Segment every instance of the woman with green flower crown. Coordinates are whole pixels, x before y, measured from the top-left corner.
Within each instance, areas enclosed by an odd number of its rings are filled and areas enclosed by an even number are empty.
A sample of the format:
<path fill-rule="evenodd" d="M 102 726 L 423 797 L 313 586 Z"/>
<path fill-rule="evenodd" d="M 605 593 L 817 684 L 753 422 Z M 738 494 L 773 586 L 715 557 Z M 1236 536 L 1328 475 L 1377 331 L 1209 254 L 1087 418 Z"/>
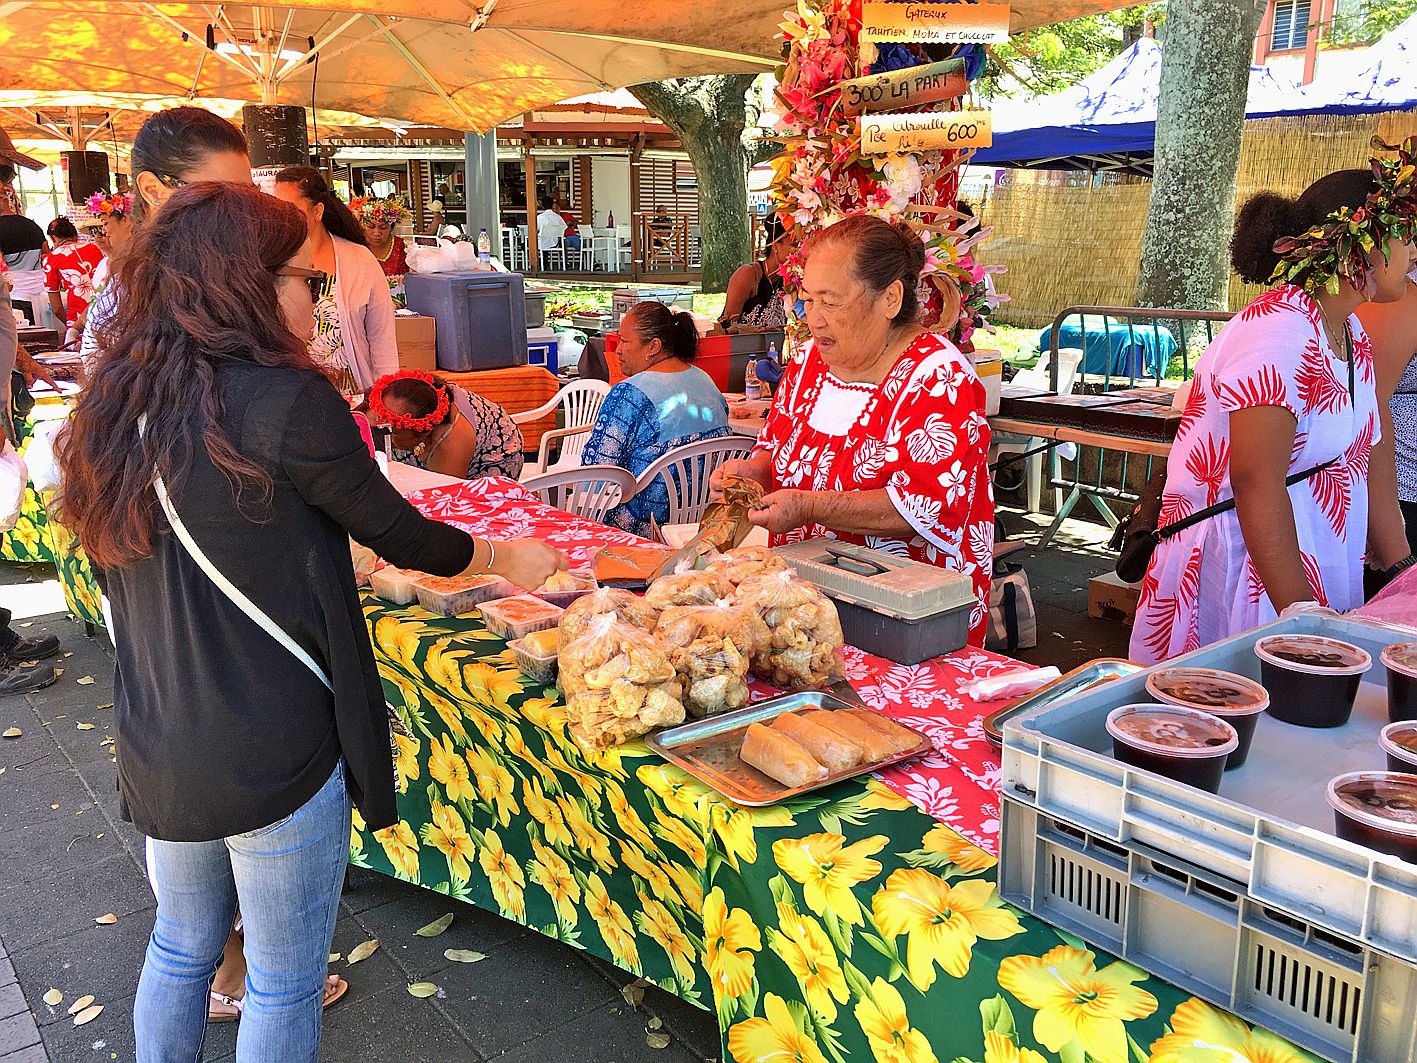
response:
<path fill-rule="evenodd" d="M 1401 299 L 1417 253 L 1417 174 L 1413 139 L 1393 159 L 1374 159 L 1371 168 L 1338 171 L 1318 180 L 1294 200 L 1266 192 L 1249 200 L 1239 212 L 1231 249 L 1232 264 L 1243 280 L 1275 284 L 1226 325 L 1200 360 L 1168 463 L 1158 525 L 1163 528 L 1232 498 L 1235 507 L 1205 517 L 1160 542 L 1146 571 L 1131 646 L 1134 661 L 1159 662 L 1295 612 L 1344 612 L 1362 604 L 1364 559 L 1390 573 L 1414 563 L 1405 539 L 1385 521 L 1368 522 L 1368 482 L 1371 451 L 1381 437 L 1372 346 L 1355 312 L 1363 304 Z"/>

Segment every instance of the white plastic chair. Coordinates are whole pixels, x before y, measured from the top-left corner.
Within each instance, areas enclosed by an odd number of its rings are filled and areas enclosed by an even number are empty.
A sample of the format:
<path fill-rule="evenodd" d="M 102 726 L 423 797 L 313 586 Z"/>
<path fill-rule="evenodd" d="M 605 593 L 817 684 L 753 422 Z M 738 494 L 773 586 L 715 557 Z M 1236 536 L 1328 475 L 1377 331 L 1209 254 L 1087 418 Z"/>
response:
<path fill-rule="evenodd" d="M 626 224 L 614 226 L 615 242 L 615 267 L 617 271 L 624 271 L 625 266 L 631 262 L 633 251 L 631 226 Z"/>
<path fill-rule="evenodd" d="M 636 481 L 626 469 L 610 465 L 592 465 L 548 473 L 522 480 L 522 486 L 537 495 L 545 504 L 591 521 L 603 522 L 606 514 L 635 492 Z"/>
<path fill-rule="evenodd" d="M 1043 445 L 1044 440 L 1007 433 L 999 433 L 992 438 L 989 460 L 993 465 L 1001 456 L 1022 454 Z M 1035 513 L 1041 510 L 1045 453 L 1036 453 L 1026 459 L 1026 491 L 1028 511 Z M 1058 394 L 1072 394 L 1085 353 L 1081 348 L 1062 348 L 1058 351 L 1059 371 Z M 1045 393 L 1050 390 L 1050 356 L 1046 353 L 1034 367 L 1020 371 L 1011 382 L 1011 386 L 1026 387 Z M 1062 506 L 1062 492 L 1058 490 L 1055 508 Z M 1048 455 L 1050 468 L 1057 452 L 1055 448 Z"/>
<path fill-rule="evenodd" d="M 526 464 L 522 473 L 523 480 L 557 470 L 579 468 L 581 455 L 605 397 L 611 391 L 608 383 L 596 380 L 580 380 L 564 386 L 551 401 L 536 409 L 511 415 L 513 423 L 520 425 L 536 421 L 559 410 L 562 427 L 545 433 L 542 438 L 537 460 Z M 561 447 L 554 465 L 550 459 L 552 445 L 559 442 Z"/>
<path fill-rule="evenodd" d="M 714 472 L 729 460 L 749 455 L 756 444 L 754 440 L 736 436 L 728 436 L 703 440 L 676 448 L 655 461 L 637 478 L 635 495 L 642 492 L 660 477 L 664 478 L 668 489 L 669 507 L 665 525 L 699 523 L 710 500 L 709 484 Z"/>

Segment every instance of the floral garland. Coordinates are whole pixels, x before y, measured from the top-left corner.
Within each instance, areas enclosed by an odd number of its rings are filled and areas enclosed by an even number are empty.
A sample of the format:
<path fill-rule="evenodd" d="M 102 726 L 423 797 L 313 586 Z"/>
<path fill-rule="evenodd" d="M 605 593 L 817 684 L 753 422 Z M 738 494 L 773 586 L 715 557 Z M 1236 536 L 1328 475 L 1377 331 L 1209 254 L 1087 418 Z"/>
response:
<path fill-rule="evenodd" d="M 403 197 L 396 195 L 384 198 L 369 196 L 359 196 L 352 199 L 349 204 L 350 209 L 364 225 L 379 224 L 386 224 L 392 227 L 411 215 Z"/>
<path fill-rule="evenodd" d="M 450 405 L 450 397 L 447 387 L 443 386 L 431 373 L 419 370 L 405 370 L 382 377 L 370 389 L 368 399 L 370 414 L 375 421 L 396 429 L 422 433 L 430 431 L 445 421 Z M 436 407 L 429 415 L 416 417 L 391 411 L 386 405 L 383 397 L 386 390 L 392 383 L 405 379 L 420 380 L 433 388 L 437 397 Z"/>
<path fill-rule="evenodd" d="M 1389 241 L 1411 242 L 1417 234 L 1417 137 L 1409 138 L 1402 146 L 1392 147 L 1375 136 L 1371 142 L 1375 150 L 1396 151 L 1396 160 L 1371 159 L 1371 168 L 1379 188 L 1368 196 L 1363 206 L 1354 210 L 1346 206 L 1330 214 L 1325 222 L 1296 237 L 1285 237 L 1275 242 L 1273 250 L 1280 256 L 1270 282 L 1296 284 L 1311 294 L 1323 289 L 1332 295 L 1338 294 L 1341 277 L 1361 293 L 1368 285 L 1370 269 L 1367 256 L 1379 249 L 1385 261 L 1389 261 Z"/>
<path fill-rule="evenodd" d="M 93 217 L 106 219 L 111 218 L 127 218 L 131 213 L 131 195 L 127 193 L 117 193 L 112 195 L 100 190 L 93 193 L 86 201 L 87 210 Z"/>
<path fill-rule="evenodd" d="M 786 66 L 779 72 L 777 97 L 781 112 L 777 127 L 787 150 L 774 160 L 773 200 L 780 218 L 798 234 L 808 236 L 851 214 L 870 214 L 891 221 L 904 220 L 918 232 L 927 250 L 919 294 L 925 325 L 935 325 L 958 292 L 961 317 L 950 333 L 955 342 L 967 344 L 978 327 L 989 329 L 988 317 L 1006 299 L 995 294 L 986 277 L 1004 268 L 984 266 L 975 260 L 972 250 L 989 233 L 954 210 L 962 156 L 956 151 L 878 156 L 861 153 L 855 116 L 844 114 L 839 83 L 864 74 L 907 68 L 945 58 L 963 59 L 965 78 L 973 80 L 983 71 L 984 51 L 978 46 L 941 46 L 948 51 L 911 45 L 878 44 L 870 58 L 859 44 L 862 0 L 799 0 L 780 27 L 787 52 Z M 803 240 L 784 266 L 784 284 L 791 295 L 800 293 Z M 795 339 L 806 339 L 806 324 L 800 317 L 788 323 Z"/>

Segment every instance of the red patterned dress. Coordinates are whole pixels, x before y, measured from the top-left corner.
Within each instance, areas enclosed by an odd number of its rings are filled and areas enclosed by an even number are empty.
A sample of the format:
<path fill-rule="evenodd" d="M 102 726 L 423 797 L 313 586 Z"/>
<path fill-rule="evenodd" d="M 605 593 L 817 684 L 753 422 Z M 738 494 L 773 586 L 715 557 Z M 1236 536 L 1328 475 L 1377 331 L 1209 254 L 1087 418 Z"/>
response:
<path fill-rule="evenodd" d="M 1315 601 L 1343 612 L 1363 604 L 1362 573 L 1367 541 L 1369 455 L 1380 436 L 1371 345 L 1356 316 L 1347 320 L 1353 339 L 1353 394 L 1347 360 L 1330 346 L 1317 304 L 1299 288 L 1285 284 L 1262 295 L 1226 325 L 1197 364 L 1194 382 L 1170 456 L 1159 524 L 1163 525 L 1233 495 L 1230 483 L 1230 413 L 1259 406 L 1283 406 L 1297 419 L 1289 473 L 1303 472 L 1332 458 L 1336 463 L 1288 489 L 1304 568 Z M 1232 509 L 1185 530 L 1158 546 L 1143 583 L 1130 652 L 1133 659 L 1146 664 L 1166 660 L 1273 620 L 1277 616 L 1246 549 L 1236 513 Z"/>
<path fill-rule="evenodd" d="M 985 395 L 971 363 L 941 334 L 923 333 L 902 354 L 880 385 L 844 382 L 834 377 L 811 342 L 785 372 L 757 447 L 772 456 L 774 489 L 846 492 L 884 490 L 916 534 L 908 539 L 852 535 L 814 525 L 774 539 L 774 545 L 825 536 L 882 550 L 970 575 L 978 601 L 971 615 L 970 643 L 983 646 L 992 568 L 994 506 L 987 463 L 990 434 L 984 413 Z"/>

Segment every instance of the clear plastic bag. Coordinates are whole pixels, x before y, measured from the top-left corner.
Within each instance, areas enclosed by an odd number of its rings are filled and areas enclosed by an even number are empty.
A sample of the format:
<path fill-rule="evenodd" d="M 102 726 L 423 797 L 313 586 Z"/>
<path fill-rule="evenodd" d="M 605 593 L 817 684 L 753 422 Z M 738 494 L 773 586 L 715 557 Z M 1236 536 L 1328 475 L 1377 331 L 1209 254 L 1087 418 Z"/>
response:
<path fill-rule="evenodd" d="M 610 615 L 627 624 L 647 632 L 654 630 L 660 611 L 642 598 L 622 589 L 601 588 L 577 599 L 568 606 L 559 623 L 561 646 L 569 646 L 586 633 L 591 623 L 596 617 Z"/>
<path fill-rule="evenodd" d="M 784 559 L 767 548 L 759 546 L 745 546 L 730 550 L 718 557 L 704 569 L 704 574 L 716 576 L 737 587 L 750 580 L 776 573 L 788 571 L 789 567 Z"/>
<path fill-rule="evenodd" d="M 617 621 L 613 615 L 605 614 L 592 618 L 582 636 L 561 648 L 559 686 L 566 695 L 569 732 L 583 748 L 594 750 L 620 744 L 658 728 L 683 722 L 685 714 L 680 685 L 667 650 L 652 636 L 635 627 Z"/>
<path fill-rule="evenodd" d="M 755 676 L 783 689 L 810 689 L 822 687 L 844 676 L 843 636 L 836 608 L 815 586 L 797 579 L 789 570 L 751 579 L 740 586 L 737 599 L 739 604 L 756 612 L 769 632 L 768 645 L 753 657 L 752 671 Z"/>
<path fill-rule="evenodd" d="M 659 609 L 688 606 L 709 605 L 731 596 L 735 586 L 720 577 L 703 572 L 691 571 L 662 576 L 651 584 L 644 597 L 645 601 Z"/>
<path fill-rule="evenodd" d="M 743 707 L 748 701 L 748 677 L 752 657 L 767 646 L 770 634 L 754 611 L 724 602 L 713 605 L 672 607 L 662 614 L 655 635 L 667 650 L 682 688 L 684 705 L 690 716 L 701 717 Z"/>

